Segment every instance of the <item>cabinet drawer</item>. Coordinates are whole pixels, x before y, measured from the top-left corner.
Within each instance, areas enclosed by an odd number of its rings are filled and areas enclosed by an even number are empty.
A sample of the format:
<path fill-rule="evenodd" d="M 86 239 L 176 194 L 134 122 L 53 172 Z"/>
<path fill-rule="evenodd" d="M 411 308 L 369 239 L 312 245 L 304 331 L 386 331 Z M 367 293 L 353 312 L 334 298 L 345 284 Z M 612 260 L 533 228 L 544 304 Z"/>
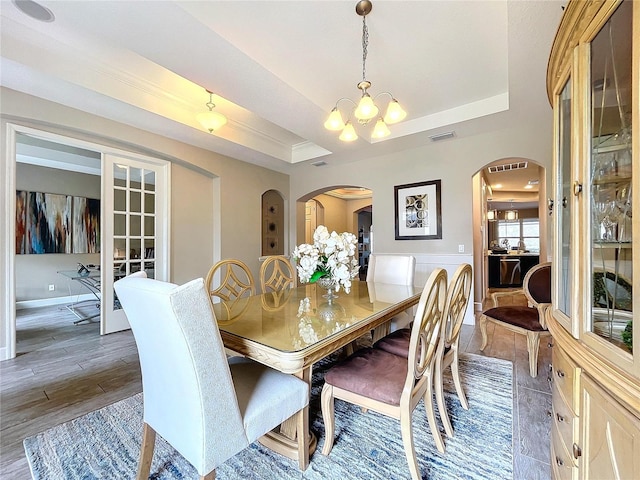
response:
<path fill-rule="evenodd" d="M 554 382 L 552 397 L 552 407 L 553 423 L 558 432 L 563 445 L 565 449 L 565 454 L 569 456 L 574 464 L 576 463 L 571 453 L 573 444 L 577 439 L 578 429 L 578 418 L 575 417 L 570 407 L 566 404 L 564 400 L 557 390 L 558 384 Z"/>
<path fill-rule="evenodd" d="M 551 428 L 551 435 L 552 439 L 551 446 L 551 462 L 552 478 L 555 480 L 578 480 L 578 467 L 574 465 L 572 459 L 565 450 L 565 448 L 562 444 L 561 436 L 555 425 Z"/>
<path fill-rule="evenodd" d="M 562 395 L 566 404 L 570 407 L 575 417 L 579 415 L 579 400 L 576 395 L 580 369 L 575 364 L 560 348 L 553 348 L 552 357 L 552 363 L 553 367 L 552 378 L 553 383 L 558 392 Z"/>

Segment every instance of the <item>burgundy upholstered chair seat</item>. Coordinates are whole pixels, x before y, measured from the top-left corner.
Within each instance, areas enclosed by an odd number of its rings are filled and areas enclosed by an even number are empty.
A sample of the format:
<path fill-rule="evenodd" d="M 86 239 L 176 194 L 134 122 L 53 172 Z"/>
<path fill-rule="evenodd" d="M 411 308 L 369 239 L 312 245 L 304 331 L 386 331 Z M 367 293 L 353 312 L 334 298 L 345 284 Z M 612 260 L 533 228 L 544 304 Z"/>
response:
<path fill-rule="evenodd" d="M 487 323 L 491 322 L 518 334 L 525 335 L 527 339 L 527 348 L 529 356 L 529 372 L 532 377 L 537 377 L 538 370 L 537 363 L 540 339 L 543 336 L 551 336 L 546 326 L 545 316 L 547 309 L 551 307 L 551 263 L 546 262 L 535 266 L 528 271 L 523 281 L 523 289 L 517 293 L 522 293 L 527 298 L 527 303 L 533 307 L 509 305 L 500 306 L 498 300 L 501 296 L 513 294 L 513 292 L 493 292 L 494 308 L 489 309 L 480 316 L 480 328 L 482 335 L 482 342 L 480 350 L 484 350 L 488 344 Z"/>
<path fill-rule="evenodd" d="M 325 428 L 325 440 L 322 450 L 322 455 L 330 455 L 335 439 L 335 400 L 344 401 L 359 406 L 365 415 L 369 410 L 399 420 L 402 442 L 412 480 L 422 480 L 416 456 L 412 423 L 414 411 L 419 403 L 424 405 L 428 424 L 438 452 L 444 453 L 445 447 L 439 431 L 433 405 L 433 375 L 436 357 L 441 347 L 440 339 L 444 314 L 447 283 L 447 272 L 441 268 L 435 268 L 424 287 L 417 306 L 412 327 L 412 333 L 408 350 L 408 357 L 400 356 L 375 348 L 360 349 L 328 370 L 325 375 L 321 396 L 322 415 Z M 375 441 L 377 436 L 373 435 L 370 440 Z"/>
<path fill-rule="evenodd" d="M 484 314 L 496 320 L 529 330 L 536 331 L 543 331 L 546 329 L 540 324 L 539 317 L 539 313 L 537 309 L 524 306 L 505 306 L 501 307 L 494 307 L 484 312 Z"/>
<path fill-rule="evenodd" d="M 402 392 L 407 375 L 408 361 L 406 357 L 397 356 L 382 350 L 371 348 L 365 348 L 357 351 L 351 356 L 342 362 L 335 365 L 326 374 L 325 381 L 336 387 L 371 398 L 390 405 L 399 405 Z"/>
<path fill-rule="evenodd" d="M 401 329 L 393 332 L 384 337 L 374 344 L 374 348 L 386 351 L 400 357 L 408 358 L 408 353 L 411 333 L 410 329 Z M 444 355 L 451 349 L 450 345 L 444 348 Z"/>
<path fill-rule="evenodd" d="M 388 352 L 398 356 L 408 358 L 408 352 L 411 333 L 411 329 L 405 328 L 392 332 L 384 337 L 374 344 L 374 348 Z"/>

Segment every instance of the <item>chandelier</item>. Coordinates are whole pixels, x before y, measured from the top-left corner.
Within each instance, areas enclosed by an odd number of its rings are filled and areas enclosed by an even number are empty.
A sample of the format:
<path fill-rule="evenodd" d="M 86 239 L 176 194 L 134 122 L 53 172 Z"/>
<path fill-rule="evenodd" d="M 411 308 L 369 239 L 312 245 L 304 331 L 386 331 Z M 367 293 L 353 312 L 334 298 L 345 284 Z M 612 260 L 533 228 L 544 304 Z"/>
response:
<path fill-rule="evenodd" d="M 366 64 L 368 41 L 368 29 L 366 23 L 366 16 L 372 11 L 372 4 L 370 0 L 361 0 L 356 5 L 356 13 L 363 18 L 362 35 L 362 81 L 357 84 L 357 88 L 361 90 L 361 98 L 357 104 L 351 99 L 344 97 L 339 99 L 336 103 L 324 125 L 328 130 L 341 131 L 339 139 L 348 142 L 356 140 L 358 136 L 351 120 L 352 114 L 359 124 L 365 125 L 377 118 L 370 138 L 382 138 L 388 136 L 390 132 L 388 125 L 399 122 L 406 117 L 406 113 L 395 98 L 388 92 L 381 92 L 372 99 L 368 91 L 372 84 L 366 78 Z M 390 98 L 384 118 L 379 115 L 380 110 L 374 100 L 386 93 Z M 338 105 L 344 99 L 352 104 L 346 123 L 344 121 Z"/>
<path fill-rule="evenodd" d="M 197 120 L 201 123 L 203 127 L 211 133 L 216 130 L 220 128 L 227 123 L 227 118 L 222 114 L 216 111 L 213 111 L 213 108 L 215 108 L 215 104 L 213 103 L 212 92 L 208 90 L 206 90 L 209 95 L 209 101 L 205 104 L 208 108 L 208 111 L 202 112 L 196 116 Z"/>

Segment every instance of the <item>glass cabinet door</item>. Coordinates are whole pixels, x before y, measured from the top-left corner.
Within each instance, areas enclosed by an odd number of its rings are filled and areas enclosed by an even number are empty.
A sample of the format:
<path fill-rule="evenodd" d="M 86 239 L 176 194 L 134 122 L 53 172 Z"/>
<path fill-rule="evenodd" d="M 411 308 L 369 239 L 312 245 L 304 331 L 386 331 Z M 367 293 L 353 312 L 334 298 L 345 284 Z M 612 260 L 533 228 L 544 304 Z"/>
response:
<path fill-rule="evenodd" d="M 589 215 L 590 222 L 591 282 L 591 310 L 589 330 L 616 347 L 628 353 L 632 353 L 632 295 L 633 273 L 632 224 L 632 149 L 631 126 L 633 105 L 632 98 L 632 0 L 624 0 L 592 41 L 590 56 L 591 141 Z"/>
<path fill-rule="evenodd" d="M 572 150 L 571 139 L 571 80 L 568 79 L 556 100 L 557 139 L 558 143 L 556 153 L 557 157 L 556 186 L 555 198 L 552 211 L 555 215 L 555 229 L 557 233 L 555 249 L 559 256 L 556 260 L 556 264 L 560 265 L 558 283 L 555 290 L 556 294 L 556 304 L 558 309 L 563 315 L 565 327 L 569 330 L 570 319 L 572 315 L 571 303 L 572 295 L 572 278 L 571 267 L 573 263 L 571 252 L 572 208 L 572 167 L 571 154 Z"/>

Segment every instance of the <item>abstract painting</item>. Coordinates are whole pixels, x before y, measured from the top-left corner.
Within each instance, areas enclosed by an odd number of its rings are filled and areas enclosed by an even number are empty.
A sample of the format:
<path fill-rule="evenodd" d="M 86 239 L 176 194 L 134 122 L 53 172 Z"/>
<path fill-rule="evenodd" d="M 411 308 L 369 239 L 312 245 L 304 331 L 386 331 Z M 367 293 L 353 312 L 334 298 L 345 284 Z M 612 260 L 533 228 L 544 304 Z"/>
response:
<path fill-rule="evenodd" d="M 71 196 L 65 195 L 36 192 L 27 192 L 26 226 L 27 238 L 26 253 L 34 253 L 38 254 L 49 253 L 71 253 L 70 227 L 71 223 Z"/>
<path fill-rule="evenodd" d="M 92 199 L 73 196 L 73 214 L 72 253 L 98 253 L 100 250 L 99 226 L 100 220 L 100 201 L 96 199 Z"/>
<path fill-rule="evenodd" d="M 16 191 L 16 254 L 26 254 L 26 240 L 27 236 L 26 215 L 27 192 L 23 191 Z"/>
<path fill-rule="evenodd" d="M 434 180 L 425 182 L 394 186 L 396 215 L 395 222 L 395 240 L 418 239 L 442 239 L 441 212 L 441 180 Z"/>
<path fill-rule="evenodd" d="M 100 201 L 96 199 L 88 199 L 84 197 L 73 197 L 69 195 L 26 191 L 18 190 L 16 194 L 16 254 L 80 253 L 99 253 L 100 239 Z"/>

